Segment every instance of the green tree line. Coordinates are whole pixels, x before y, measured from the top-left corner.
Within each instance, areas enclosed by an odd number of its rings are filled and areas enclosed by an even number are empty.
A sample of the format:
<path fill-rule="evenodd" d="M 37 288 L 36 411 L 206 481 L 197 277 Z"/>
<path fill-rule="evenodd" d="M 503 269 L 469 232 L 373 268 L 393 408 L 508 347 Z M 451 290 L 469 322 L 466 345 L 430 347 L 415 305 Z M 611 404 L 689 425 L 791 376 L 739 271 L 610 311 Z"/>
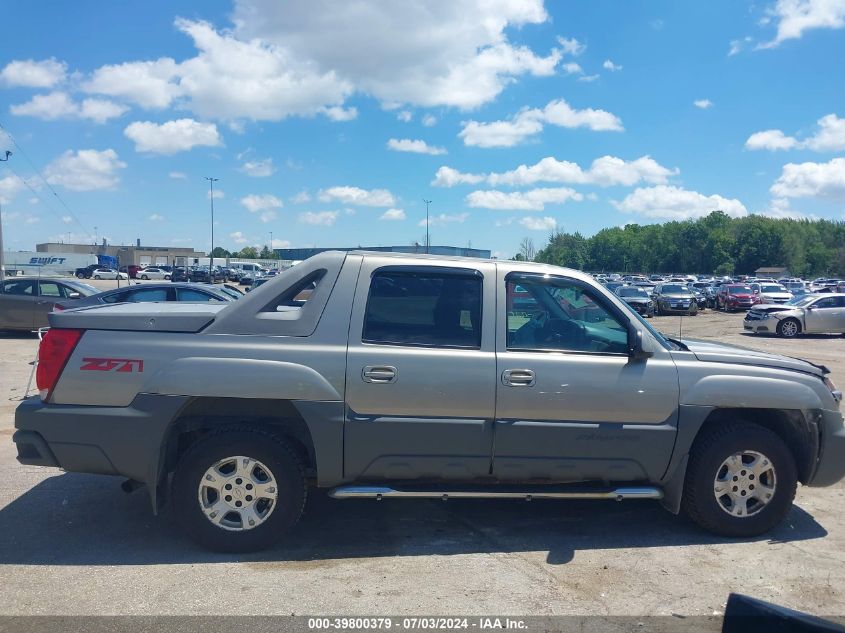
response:
<path fill-rule="evenodd" d="M 255 246 L 249 246 L 245 247 L 239 251 L 229 251 L 221 247 L 215 247 L 211 254 L 215 258 L 251 259 L 276 259 L 275 251 L 271 250 L 267 245 L 264 245 L 260 252 Z"/>
<path fill-rule="evenodd" d="M 555 232 L 550 235 L 548 244 L 536 253 L 536 261 L 596 272 L 714 273 L 719 275 L 748 274 L 763 266 L 787 267 L 792 274 L 804 277 L 824 276 L 845 276 L 845 221 L 777 219 L 756 215 L 733 219 L 722 211 L 715 211 L 697 220 L 675 221 L 650 225 L 629 224 L 623 227 L 606 228 L 588 238 L 578 233 Z"/>

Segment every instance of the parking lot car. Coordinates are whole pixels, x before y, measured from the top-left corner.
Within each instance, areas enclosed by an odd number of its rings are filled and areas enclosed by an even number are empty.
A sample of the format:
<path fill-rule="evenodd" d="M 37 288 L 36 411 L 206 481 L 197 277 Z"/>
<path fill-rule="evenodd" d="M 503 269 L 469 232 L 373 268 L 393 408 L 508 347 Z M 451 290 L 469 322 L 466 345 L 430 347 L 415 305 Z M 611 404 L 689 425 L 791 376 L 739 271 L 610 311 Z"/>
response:
<path fill-rule="evenodd" d="M 159 279 L 170 280 L 171 276 L 171 272 L 157 267 L 148 267 L 141 270 L 137 273 L 138 277 L 143 280 L 155 280 Z"/>
<path fill-rule="evenodd" d="M 802 333 L 845 333 L 845 293 L 841 294 L 809 294 L 797 297 L 785 304 L 763 304 L 756 306 L 749 311 L 744 321 L 744 329 L 756 333 L 775 333 L 782 337 L 792 338 Z"/>
<path fill-rule="evenodd" d="M 229 301 L 234 300 L 231 296 L 211 286 L 187 283 L 159 283 L 155 284 L 139 284 L 98 293 L 69 304 L 58 302 L 57 307 L 64 309 L 128 302 L 138 303 L 145 302 L 167 302 L 171 301 L 190 302 Z"/>
<path fill-rule="evenodd" d="M 695 316 L 698 312 L 698 306 L 693 293 L 686 285 L 679 283 L 661 283 L 656 286 L 653 297 L 655 306 L 655 314 L 659 315 L 670 314 L 686 314 L 690 316 Z"/>
<path fill-rule="evenodd" d="M 765 283 L 761 283 L 760 288 L 758 293 L 761 304 L 781 304 L 786 303 L 793 298 L 793 294 L 780 284 Z"/>
<path fill-rule="evenodd" d="M 92 271 L 91 277 L 98 280 L 105 279 L 103 280 L 129 279 L 128 273 L 120 272 L 114 269 L 104 268 L 99 268 Z"/>
<path fill-rule="evenodd" d="M 200 266 L 189 270 L 188 276 L 190 281 L 204 283 L 217 283 L 222 281 L 225 279 L 217 268 L 210 270 L 208 266 Z"/>
<path fill-rule="evenodd" d="M 845 475 L 845 430 L 836 392 L 824 368 L 800 360 L 713 343 L 666 339 L 618 297 L 581 272 L 541 264 L 381 253 L 327 251 L 304 261 L 235 302 L 199 304 L 122 304 L 51 313 L 51 328 L 41 343 L 37 373 L 38 394 L 17 406 L 14 437 L 20 463 L 127 477 L 129 490 L 143 483 L 156 511 L 169 498 L 177 521 L 202 545 L 224 551 L 249 551 L 272 545 L 300 518 L 310 484 L 329 489 L 333 498 L 452 497 L 658 499 L 672 512 L 686 511 L 700 526 L 720 534 L 745 537 L 767 532 L 789 513 L 798 482 L 814 486 L 832 485 Z M 526 296 L 518 312 L 509 299 L 519 287 Z"/>
<path fill-rule="evenodd" d="M 74 280 L 45 278 L 16 277 L 7 279 L 0 286 L 0 330 L 28 331 L 47 326 L 47 314 L 52 311 L 58 302 L 69 307 L 100 291 L 92 286 Z"/>
<path fill-rule="evenodd" d="M 90 279 L 94 271 L 100 268 L 100 264 L 92 264 L 85 267 L 75 269 L 75 276 L 79 279 Z"/>
<path fill-rule="evenodd" d="M 750 285 L 742 284 L 723 284 L 719 289 L 716 296 L 717 308 L 729 312 L 742 309 L 746 310 L 760 303 L 760 298 L 754 291 Z"/>
<path fill-rule="evenodd" d="M 635 286 L 622 286 L 615 289 L 617 295 L 637 312 L 646 317 L 654 317 L 654 305 L 649 292 L 642 288 Z"/>
<path fill-rule="evenodd" d="M 171 273 L 171 282 L 184 282 L 190 280 L 189 275 L 189 270 L 185 267 L 176 266 Z"/>

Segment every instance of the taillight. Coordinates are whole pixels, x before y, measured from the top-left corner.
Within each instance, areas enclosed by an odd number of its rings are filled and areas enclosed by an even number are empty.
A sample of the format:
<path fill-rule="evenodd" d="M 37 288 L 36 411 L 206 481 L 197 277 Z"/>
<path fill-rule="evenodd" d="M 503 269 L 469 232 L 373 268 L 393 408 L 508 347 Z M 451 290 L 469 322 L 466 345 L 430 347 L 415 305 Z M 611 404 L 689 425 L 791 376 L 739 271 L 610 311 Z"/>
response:
<path fill-rule="evenodd" d="M 67 362 L 83 334 L 83 330 L 71 329 L 53 329 L 48 330 L 41 341 L 38 354 L 38 362 L 36 372 L 36 382 L 40 397 L 44 401 L 48 400 Z"/>

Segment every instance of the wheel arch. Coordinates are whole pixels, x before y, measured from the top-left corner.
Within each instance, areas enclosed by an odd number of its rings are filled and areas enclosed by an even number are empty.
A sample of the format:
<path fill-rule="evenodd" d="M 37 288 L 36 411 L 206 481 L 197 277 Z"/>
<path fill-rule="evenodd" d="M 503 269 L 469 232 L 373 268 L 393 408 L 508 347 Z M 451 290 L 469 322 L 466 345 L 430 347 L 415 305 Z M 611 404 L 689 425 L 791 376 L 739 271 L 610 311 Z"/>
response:
<path fill-rule="evenodd" d="M 795 459 L 799 481 L 805 483 L 811 480 L 816 468 L 819 451 L 820 439 L 817 411 L 781 408 L 719 407 L 681 407 L 678 436 L 670 465 L 663 479 L 664 497 L 662 505 L 675 514 L 679 513 L 688 459 L 697 440 L 710 430 L 728 422 L 746 421 L 771 430 L 783 440 Z"/>
<path fill-rule="evenodd" d="M 307 477 L 322 486 L 335 484 L 342 479 L 343 450 L 343 402 L 312 402 L 272 399 L 217 397 L 195 397 L 190 400 L 170 423 L 162 437 L 157 482 L 156 507 L 161 508 L 169 493 L 168 483 L 170 475 L 174 472 L 180 458 L 194 443 L 214 430 L 227 426 L 236 426 L 244 429 L 255 428 L 271 432 L 286 441 L 303 461 Z"/>

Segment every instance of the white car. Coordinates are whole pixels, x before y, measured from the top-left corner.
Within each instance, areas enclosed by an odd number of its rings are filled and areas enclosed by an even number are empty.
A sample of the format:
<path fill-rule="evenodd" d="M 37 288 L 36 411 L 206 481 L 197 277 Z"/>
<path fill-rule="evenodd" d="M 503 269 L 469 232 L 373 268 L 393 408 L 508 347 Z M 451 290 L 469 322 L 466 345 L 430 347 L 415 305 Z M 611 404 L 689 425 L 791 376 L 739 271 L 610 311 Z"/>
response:
<path fill-rule="evenodd" d="M 137 277 L 143 280 L 159 279 L 170 280 L 171 278 L 171 273 L 165 270 L 155 267 L 147 267 L 137 273 Z"/>
<path fill-rule="evenodd" d="M 92 274 L 92 278 L 97 280 L 106 279 L 127 279 L 127 281 L 129 277 L 127 273 L 119 272 L 113 269 L 102 268 L 94 270 Z"/>
<path fill-rule="evenodd" d="M 760 299 L 763 304 L 785 304 L 793 298 L 793 294 L 785 287 L 780 284 L 766 283 L 760 283 L 759 295 Z"/>

